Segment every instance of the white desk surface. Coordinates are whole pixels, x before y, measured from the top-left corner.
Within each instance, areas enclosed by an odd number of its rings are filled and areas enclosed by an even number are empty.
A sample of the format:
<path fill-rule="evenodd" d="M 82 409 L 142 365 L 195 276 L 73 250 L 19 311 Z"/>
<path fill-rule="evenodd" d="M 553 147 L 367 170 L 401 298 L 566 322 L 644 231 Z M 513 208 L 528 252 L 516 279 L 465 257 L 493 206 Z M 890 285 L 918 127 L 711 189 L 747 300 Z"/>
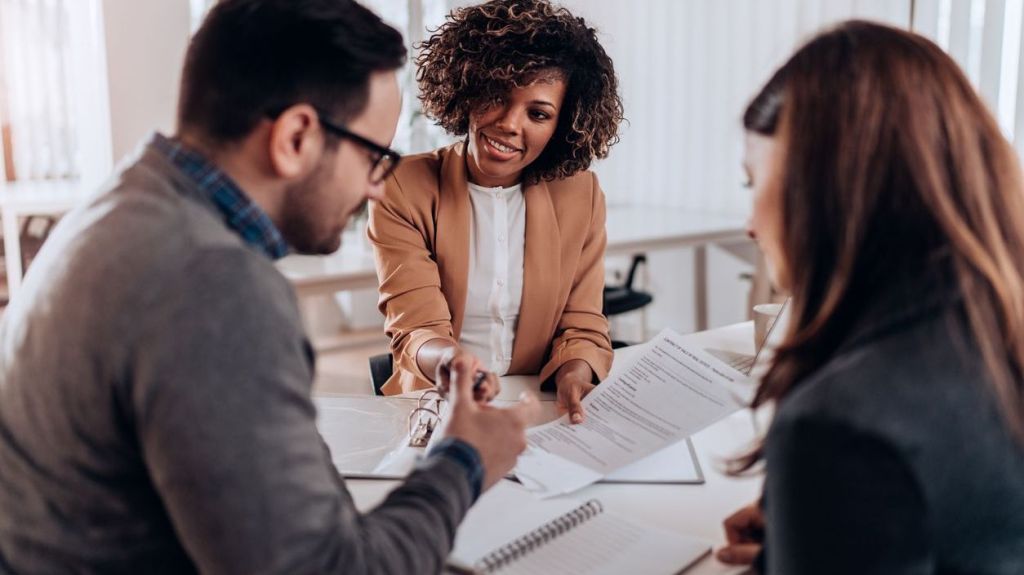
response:
<path fill-rule="evenodd" d="M 656 525 L 668 530 L 713 541 L 716 549 L 724 543 L 724 533 L 721 526 L 722 520 L 740 507 L 756 500 L 761 491 L 762 477 L 734 478 L 722 474 L 722 461 L 737 454 L 754 440 L 754 431 L 750 412 L 745 410 L 734 414 L 697 434 L 692 438 L 706 481 L 704 485 L 595 484 L 571 495 L 581 499 L 597 498 L 611 511 L 641 523 Z M 746 354 L 753 354 L 753 327 L 751 321 L 688 336 L 696 345 Z M 387 480 L 350 480 L 345 481 L 360 510 L 368 510 L 380 503 L 399 482 Z M 686 571 L 686 575 L 741 574 L 745 569 L 726 566 L 710 556 Z M 503 379 L 502 398 L 514 399 L 524 387 L 536 387 L 536 378 L 516 377 Z M 616 358 L 629 356 L 627 351 Z"/>
<path fill-rule="evenodd" d="M 703 214 L 684 209 L 643 206 L 609 206 L 606 227 L 608 235 L 606 253 L 610 255 L 631 253 L 659 249 L 688 247 L 720 242 L 746 241 L 745 219 L 741 217 Z M 290 255 L 279 261 L 277 265 L 284 275 L 294 284 L 299 295 L 314 295 L 354 289 L 370 289 L 378 287 L 373 256 L 367 244 L 359 245 L 345 244 L 337 253 L 325 256 L 310 256 Z"/>
<path fill-rule="evenodd" d="M 374 289 L 378 287 L 374 258 L 372 252 L 359 246 L 347 248 L 343 245 L 339 252 L 326 256 L 290 255 L 277 262 L 278 269 L 293 283 L 298 294 L 302 296 L 333 293 L 338 291 L 360 289 Z"/>
<path fill-rule="evenodd" d="M 0 187 L 0 210 L 13 210 L 20 214 L 43 215 L 58 215 L 69 211 L 85 198 L 85 192 L 77 182 L 56 180 L 54 181 L 42 181 L 6 183 Z"/>

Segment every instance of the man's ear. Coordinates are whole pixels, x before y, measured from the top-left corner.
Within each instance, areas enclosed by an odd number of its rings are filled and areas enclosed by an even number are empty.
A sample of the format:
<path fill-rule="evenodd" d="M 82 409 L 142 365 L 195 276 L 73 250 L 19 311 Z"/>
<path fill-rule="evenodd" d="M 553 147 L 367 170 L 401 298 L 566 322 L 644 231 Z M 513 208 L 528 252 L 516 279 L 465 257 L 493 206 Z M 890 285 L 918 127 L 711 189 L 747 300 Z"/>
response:
<path fill-rule="evenodd" d="M 323 134 L 319 127 L 318 115 L 313 107 L 307 104 L 297 104 L 286 109 L 274 120 L 271 126 L 268 151 L 272 169 L 282 178 L 291 179 L 300 177 L 307 173 L 317 164 L 323 145 Z"/>

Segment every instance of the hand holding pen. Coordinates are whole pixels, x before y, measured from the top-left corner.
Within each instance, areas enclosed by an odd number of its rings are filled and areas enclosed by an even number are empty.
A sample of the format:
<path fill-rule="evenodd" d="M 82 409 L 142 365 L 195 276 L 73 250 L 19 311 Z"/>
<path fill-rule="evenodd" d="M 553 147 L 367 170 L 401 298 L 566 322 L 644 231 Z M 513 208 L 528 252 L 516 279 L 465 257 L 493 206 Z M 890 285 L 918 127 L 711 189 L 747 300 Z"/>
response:
<path fill-rule="evenodd" d="M 467 371 L 474 373 L 472 389 L 474 400 L 480 403 L 487 403 L 497 396 L 500 390 L 500 380 L 493 372 L 486 370 L 482 362 L 473 355 L 458 348 L 452 347 L 446 350 L 438 364 L 435 384 L 443 396 L 448 393 L 451 383 L 451 374 L 454 366 Z"/>
<path fill-rule="evenodd" d="M 448 395 L 451 384 L 451 373 L 454 366 L 459 373 L 472 378 L 473 384 L 472 388 L 474 399 L 478 402 L 487 403 L 499 394 L 500 382 L 496 374 L 490 373 L 484 363 L 473 354 L 463 350 L 452 340 L 441 337 L 429 340 L 421 345 L 416 354 L 416 363 L 422 373 L 431 376 L 437 390 L 443 395 Z"/>
<path fill-rule="evenodd" d="M 477 371 L 474 376 L 473 390 L 474 398 L 478 401 L 485 397 L 487 402 L 494 398 L 493 397 L 497 395 L 497 392 L 491 393 L 491 387 L 497 387 L 490 384 L 490 378 L 494 378 L 492 372 L 482 371 Z"/>

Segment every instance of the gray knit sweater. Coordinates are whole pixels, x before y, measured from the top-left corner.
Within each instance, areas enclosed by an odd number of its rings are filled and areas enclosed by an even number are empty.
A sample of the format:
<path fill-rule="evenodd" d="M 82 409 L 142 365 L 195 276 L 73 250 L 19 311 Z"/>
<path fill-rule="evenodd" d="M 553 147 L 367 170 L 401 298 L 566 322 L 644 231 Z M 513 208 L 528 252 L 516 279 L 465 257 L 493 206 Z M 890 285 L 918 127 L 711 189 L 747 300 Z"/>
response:
<path fill-rule="evenodd" d="M 314 371 L 314 356 L 303 330 L 292 289 L 267 258 L 241 241 L 188 179 L 156 151 L 149 147 L 94 200 L 65 217 L 43 249 L 0 324 L 0 572 L 32 573 L 91 572 L 318 573 L 419 573 L 439 571 L 453 541 L 455 529 L 472 501 L 465 469 L 452 459 L 434 456 L 372 512 L 359 515 L 316 430 L 310 394 Z"/>

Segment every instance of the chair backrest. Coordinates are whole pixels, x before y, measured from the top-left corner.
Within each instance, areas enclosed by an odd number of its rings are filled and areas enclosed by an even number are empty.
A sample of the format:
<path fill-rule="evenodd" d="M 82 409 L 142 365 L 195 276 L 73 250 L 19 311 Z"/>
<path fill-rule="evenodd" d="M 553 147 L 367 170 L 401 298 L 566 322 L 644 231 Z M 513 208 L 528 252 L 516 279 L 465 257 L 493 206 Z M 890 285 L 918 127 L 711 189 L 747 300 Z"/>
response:
<path fill-rule="evenodd" d="M 646 256 L 642 254 L 637 254 L 633 256 L 630 268 L 624 284 L 616 286 L 605 286 L 603 293 L 603 299 L 602 312 L 609 317 L 643 308 L 653 301 L 653 297 L 649 292 L 633 289 L 633 284 L 638 266 L 642 263 L 646 263 Z"/>
<path fill-rule="evenodd" d="M 645 254 L 634 254 L 631 264 L 624 286 L 631 289 L 635 278 L 635 274 L 640 263 L 646 263 L 647 259 Z"/>
<path fill-rule="evenodd" d="M 374 394 L 379 396 L 383 395 L 382 388 L 391 376 L 393 372 L 393 357 L 391 353 L 386 353 L 369 357 L 369 368 L 372 387 Z"/>

